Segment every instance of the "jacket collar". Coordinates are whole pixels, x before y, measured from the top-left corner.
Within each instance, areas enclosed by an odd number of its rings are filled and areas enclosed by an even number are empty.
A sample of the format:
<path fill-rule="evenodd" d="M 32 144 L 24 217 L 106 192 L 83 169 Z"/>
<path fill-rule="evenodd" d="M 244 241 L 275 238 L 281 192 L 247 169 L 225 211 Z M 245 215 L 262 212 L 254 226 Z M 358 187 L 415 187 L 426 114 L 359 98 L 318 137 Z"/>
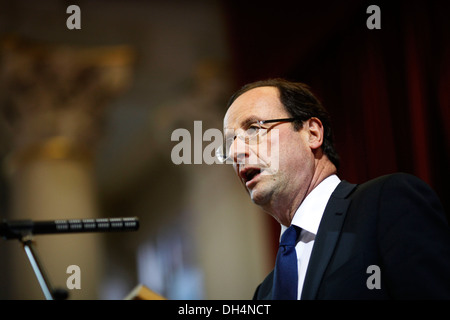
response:
<path fill-rule="evenodd" d="M 315 299 L 325 271 L 331 258 L 337 243 L 348 208 L 351 201 L 348 197 L 357 185 L 345 181 L 341 181 L 332 194 L 325 209 L 319 228 L 311 255 L 302 291 L 302 300 Z"/>

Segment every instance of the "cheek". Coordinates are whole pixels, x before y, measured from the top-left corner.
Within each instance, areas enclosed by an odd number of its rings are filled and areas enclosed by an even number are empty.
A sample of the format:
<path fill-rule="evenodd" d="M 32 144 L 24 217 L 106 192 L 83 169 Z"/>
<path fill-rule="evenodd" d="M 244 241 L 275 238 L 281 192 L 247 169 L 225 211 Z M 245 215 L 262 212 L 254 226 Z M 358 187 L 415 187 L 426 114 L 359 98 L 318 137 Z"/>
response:
<path fill-rule="evenodd" d="M 257 157 L 265 162 L 270 163 L 275 160 L 279 161 L 278 160 L 284 151 L 280 143 L 279 135 L 277 130 L 272 130 L 266 139 L 260 143 L 254 146 L 254 150 Z"/>
<path fill-rule="evenodd" d="M 265 147 L 267 155 L 271 157 L 275 157 L 279 158 L 282 147 L 281 145 L 280 147 L 279 131 L 275 129 L 270 132 L 270 139 L 267 140 L 267 143 L 265 143 Z"/>
<path fill-rule="evenodd" d="M 280 156 L 280 166 L 284 166 L 287 170 L 292 169 L 298 170 L 307 169 L 304 167 L 308 165 L 311 154 L 310 150 L 303 141 L 299 139 L 294 143 L 281 144 L 279 148 Z"/>

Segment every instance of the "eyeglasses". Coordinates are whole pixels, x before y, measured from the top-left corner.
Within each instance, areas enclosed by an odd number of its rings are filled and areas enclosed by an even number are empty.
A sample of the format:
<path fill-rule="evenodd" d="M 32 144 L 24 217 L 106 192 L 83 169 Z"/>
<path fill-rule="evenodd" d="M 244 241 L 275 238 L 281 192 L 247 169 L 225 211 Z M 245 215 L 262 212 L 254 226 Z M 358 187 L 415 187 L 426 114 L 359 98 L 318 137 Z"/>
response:
<path fill-rule="evenodd" d="M 223 163 L 230 159 L 231 148 L 236 138 L 238 138 L 242 141 L 249 145 L 253 144 L 253 145 L 261 143 L 262 139 L 261 138 L 273 128 L 265 128 L 261 126 L 268 123 L 285 122 L 291 122 L 303 119 L 297 118 L 281 118 L 283 119 L 259 120 L 254 122 L 250 124 L 245 128 L 240 128 L 236 130 L 228 129 L 232 134 L 225 132 L 224 144 L 216 150 L 216 156 L 219 161 Z"/>

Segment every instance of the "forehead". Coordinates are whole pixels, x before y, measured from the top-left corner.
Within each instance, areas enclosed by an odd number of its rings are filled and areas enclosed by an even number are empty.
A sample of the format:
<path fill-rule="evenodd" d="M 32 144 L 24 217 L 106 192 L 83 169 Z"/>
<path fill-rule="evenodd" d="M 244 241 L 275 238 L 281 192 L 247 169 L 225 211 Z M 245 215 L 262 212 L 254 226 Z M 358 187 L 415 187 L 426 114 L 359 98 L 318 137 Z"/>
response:
<path fill-rule="evenodd" d="M 277 87 L 258 87 L 245 92 L 236 99 L 229 108 L 224 118 L 224 128 L 239 128 L 250 121 L 265 120 L 287 117 L 288 114 L 281 102 L 279 98 L 279 93 Z"/>

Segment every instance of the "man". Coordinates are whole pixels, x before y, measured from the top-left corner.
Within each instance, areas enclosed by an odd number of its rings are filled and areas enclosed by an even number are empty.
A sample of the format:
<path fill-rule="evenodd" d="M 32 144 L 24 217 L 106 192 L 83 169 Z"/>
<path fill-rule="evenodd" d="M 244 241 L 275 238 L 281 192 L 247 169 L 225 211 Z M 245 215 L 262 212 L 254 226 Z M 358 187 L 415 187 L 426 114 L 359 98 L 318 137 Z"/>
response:
<path fill-rule="evenodd" d="M 281 224 L 281 242 L 275 268 L 257 288 L 253 299 L 450 299 L 450 232 L 444 211 L 437 196 L 424 182 L 408 174 L 387 175 L 359 185 L 340 180 L 337 175 L 339 159 L 333 145 L 333 138 L 328 113 L 305 85 L 280 79 L 271 79 L 246 85 L 231 97 L 224 120 L 226 143 L 218 155 L 221 160 L 232 162 L 236 173 L 253 201 Z"/>

